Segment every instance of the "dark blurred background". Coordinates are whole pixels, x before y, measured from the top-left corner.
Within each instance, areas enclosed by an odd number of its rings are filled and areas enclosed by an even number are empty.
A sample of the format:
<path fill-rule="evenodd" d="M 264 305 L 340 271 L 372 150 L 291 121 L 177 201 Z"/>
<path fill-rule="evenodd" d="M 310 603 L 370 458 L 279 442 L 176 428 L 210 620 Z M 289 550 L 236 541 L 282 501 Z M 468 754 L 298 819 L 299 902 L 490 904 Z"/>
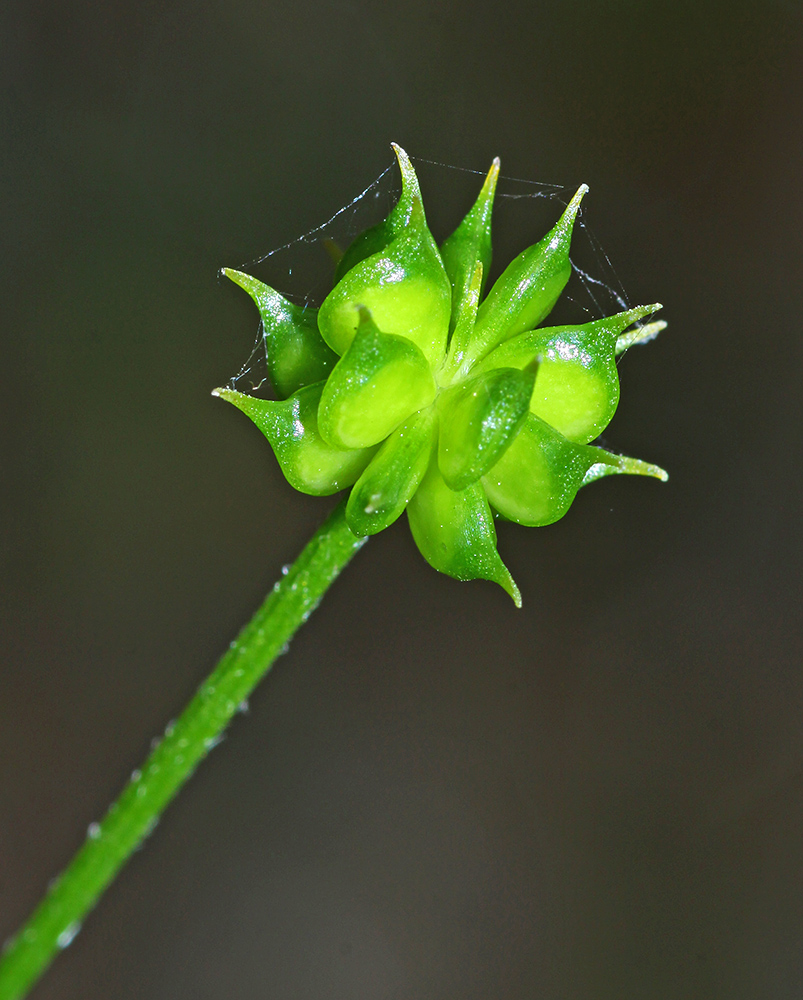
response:
<path fill-rule="evenodd" d="M 242 415 L 209 395 L 248 358 L 257 328 L 252 304 L 215 273 L 281 245 L 330 217 L 390 165 L 392 139 L 419 157 L 484 171 L 496 153 L 509 176 L 591 187 L 584 211 L 632 302 L 662 300 L 670 329 L 622 361 L 623 400 L 605 441 L 669 469 L 670 483 L 614 476 L 583 492 L 563 522 L 537 531 L 502 525 L 499 546 L 525 596 L 522 612 L 493 584 L 453 582 L 425 566 L 403 520 L 363 550 L 272 674 L 37 990 L 40 1000 L 311 998 L 354 1000 L 612 1000 L 797 998 L 803 995 L 803 674 L 800 608 L 803 5 L 796 0 L 471 3 L 141 2 L 7 1 L 0 11 L 0 200 L 2 359 L 0 726 L 0 938 L 15 928 L 259 601 L 333 504 L 292 493 L 264 441 Z M 448 226 L 468 206 L 451 170 L 430 168 L 424 192 L 433 218 Z M 540 237 L 507 213 L 498 243 L 520 248 Z"/>

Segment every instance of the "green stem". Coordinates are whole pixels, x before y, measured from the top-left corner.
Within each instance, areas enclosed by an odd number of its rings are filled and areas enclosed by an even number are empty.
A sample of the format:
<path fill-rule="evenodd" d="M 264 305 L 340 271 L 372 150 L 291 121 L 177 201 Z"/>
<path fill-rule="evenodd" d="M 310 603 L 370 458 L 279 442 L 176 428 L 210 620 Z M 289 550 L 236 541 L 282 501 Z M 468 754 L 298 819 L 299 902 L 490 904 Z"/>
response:
<path fill-rule="evenodd" d="M 319 529 L 293 565 L 279 581 L 180 716 L 167 727 L 164 736 L 112 806 L 101 823 L 90 825 L 87 839 L 65 871 L 52 884 L 46 896 L 17 934 L 9 941 L 0 960 L 0 1000 L 20 1000 L 39 979 L 59 951 L 68 945 L 80 928 L 82 921 L 131 854 L 151 831 L 163 811 L 218 740 L 228 723 L 323 597 L 327 589 L 367 539 L 355 537 L 346 524 L 344 501 Z"/>

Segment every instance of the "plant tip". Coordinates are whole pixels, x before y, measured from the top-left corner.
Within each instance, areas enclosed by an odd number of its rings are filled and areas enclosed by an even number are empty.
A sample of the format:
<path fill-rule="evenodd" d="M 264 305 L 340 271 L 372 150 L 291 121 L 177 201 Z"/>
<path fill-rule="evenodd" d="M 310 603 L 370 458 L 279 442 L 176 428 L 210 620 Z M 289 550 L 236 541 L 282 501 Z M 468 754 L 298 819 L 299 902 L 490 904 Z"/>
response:
<path fill-rule="evenodd" d="M 410 160 L 408 155 L 404 149 L 398 144 L 392 141 L 391 146 L 396 156 L 400 166 L 402 169 L 407 168 L 411 168 Z"/>
<path fill-rule="evenodd" d="M 585 183 L 580 185 L 577 191 L 571 200 L 567 208 L 567 214 L 575 214 L 578 210 L 581 202 L 585 195 L 589 190 L 589 186 Z"/>

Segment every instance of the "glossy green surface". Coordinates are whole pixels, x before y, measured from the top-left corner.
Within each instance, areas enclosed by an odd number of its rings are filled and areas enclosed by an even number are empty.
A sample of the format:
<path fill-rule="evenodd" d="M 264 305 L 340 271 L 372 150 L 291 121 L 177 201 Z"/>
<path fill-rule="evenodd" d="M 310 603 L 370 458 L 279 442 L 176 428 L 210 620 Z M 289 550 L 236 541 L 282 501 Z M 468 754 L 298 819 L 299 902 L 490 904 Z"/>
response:
<path fill-rule="evenodd" d="M 439 250 L 428 228 L 418 179 L 405 151 L 395 147 L 402 178 L 401 197 L 386 219 L 356 239 L 338 264 L 334 286 L 317 313 L 319 338 L 311 330 L 311 314 L 290 313 L 286 351 L 296 380 L 329 365 L 318 383 L 302 388 L 283 403 L 252 401 L 228 390 L 218 392 L 250 415 L 269 438 L 289 482 L 305 492 L 328 493 L 355 483 L 346 510 L 353 531 L 367 536 L 388 527 L 407 508 L 412 533 L 422 554 L 436 569 L 462 580 L 495 580 L 519 601 L 518 592 L 496 551 L 493 512 L 524 525 L 547 525 L 564 515 L 581 487 L 604 475 L 625 472 L 666 478 L 662 469 L 588 446 L 608 426 L 620 399 L 616 357 L 631 345 L 651 339 L 665 324 L 659 322 L 631 328 L 661 307 L 645 306 L 582 324 L 539 329 L 571 276 L 570 240 L 587 186 L 581 186 L 549 233 L 510 263 L 483 299 L 483 286 L 492 256 L 491 220 L 500 164 L 495 159 L 472 208 Z M 301 328 L 312 343 L 307 369 L 293 356 Z M 266 311 L 265 292 L 237 273 L 235 278 Z M 284 318 L 283 299 L 272 311 Z M 274 357 L 284 357 L 279 343 Z"/>
<path fill-rule="evenodd" d="M 499 346 L 478 365 L 479 371 L 489 371 L 504 366 L 524 368 L 538 361 L 538 374 L 530 405 L 532 411 L 570 440 L 585 443 L 595 439 L 606 427 L 614 415 L 619 399 L 619 381 L 616 363 L 616 348 L 618 335 L 630 325 L 660 308 L 658 303 L 629 310 L 604 319 L 581 325 L 538 329 L 519 334 Z"/>
<path fill-rule="evenodd" d="M 387 527 L 402 515 L 407 504 L 416 491 L 426 471 L 432 449 L 437 422 L 435 409 L 431 406 L 412 415 L 387 438 L 350 493 L 346 511 L 349 525 L 356 534 L 371 535 Z"/>
<path fill-rule="evenodd" d="M 479 304 L 484 271 L 482 263 L 477 261 L 464 294 L 454 310 L 454 329 L 449 342 L 448 351 L 443 363 L 439 368 L 436 375 L 439 384 L 444 388 L 462 380 L 456 376 L 461 369 L 473 336 Z"/>
<path fill-rule="evenodd" d="M 413 198 L 406 225 L 384 249 L 361 260 L 348 270 L 323 302 L 318 315 L 319 328 L 324 340 L 337 354 L 344 354 L 354 337 L 359 321 L 360 307 L 368 309 L 377 325 L 383 332 L 403 336 L 417 345 L 431 364 L 436 364 L 442 357 L 446 346 L 451 310 L 451 286 L 438 249 L 427 225 L 421 196 Z"/>
<path fill-rule="evenodd" d="M 535 372 L 526 372 L 513 368 L 502 368 L 480 374 L 441 394 L 438 401 L 440 424 L 438 463 L 445 481 L 454 490 L 464 489 L 488 471 L 504 453 L 519 431 L 528 413 L 535 380 Z"/>
<path fill-rule="evenodd" d="M 416 543 L 423 556 L 434 568 L 459 580 L 485 579 L 498 583 L 513 599 L 517 606 L 521 606 L 521 598 L 519 590 L 501 559 L 496 548 L 496 534 L 493 517 L 485 493 L 480 485 L 476 483 L 461 491 L 454 491 L 447 485 L 439 471 L 437 462 L 432 460 L 420 486 L 407 506 L 409 524 Z"/>
<path fill-rule="evenodd" d="M 399 200 L 385 220 L 361 233 L 347 249 L 338 263 L 335 274 L 335 285 L 352 268 L 366 258 L 384 250 L 405 228 L 409 224 L 414 204 L 421 203 L 421 194 L 418 180 L 407 153 L 397 145 L 393 144 L 401 174 L 402 190 Z"/>
<path fill-rule="evenodd" d="M 456 230 L 441 246 L 441 256 L 452 287 L 452 320 L 449 331 L 453 329 L 471 285 L 475 269 L 479 262 L 484 276 L 489 273 L 492 257 L 491 222 L 493 205 L 500 169 L 500 162 L 497 156 L 491 167 L 476 202 Z"/>
<path fill-rule="evenodd" d="M 538 417 L 530 414 L 515 440 L 499 461 L 481 481 L 492 506 L 506 518 L 526 526 L 544 526 L 561 518 L 567 511 L 581 486 L 605 475 L 626 472 L 666 479 L 666 473 L 654 466 L 619 458 L 598 448 L 569 441 Z"/>
<path fill-rule="evenodd" d="M 551 311 L 571 275 L 569 252 L 574 224 L 582 199 L 588 188 L 582 185 L 553 229 L 539 242 L 521 253 L 504 271 L 480 306 L 471 351 L 472 359 L 480 359 L 504 340 L 538 325 Z"/>
<path fill-rule="evenodd" d="M 375 449 L 342 449 L 329 444 L 320 434 L 318 428 L 318 406 L 325 383 L 321 382 L 301 389 L 287 400 L 277 402 L 258 399 L 227 389 L 216 390 L 217 395 L 232 403 L 249 416 L 270 442 L 285 476 L 293 487 L 304 493 L 321 496 L 333 494 L 353 484 L 370 461 Z"/>
<path fill-rule="evenodd" d="M 381 332 L 366 311 L 362 310 L 359 328 L 350 346 L 323 387 L 319 410 L 320 433 L 333 445 L 344 448 L 363 448 L 379 443 L 412 413 L 432 403 L 437 391 L 432 371 L 425 357 L 413 342 L 404 337 Z"/>
<path fill-rule="evenodd" d="M 278 398 L 286 398 L 300 388 L 325 379 L 337 361 L 337 356 L 323 340 L 318 329 L 316 308 L 296 306 L 273 289 L 249 275 L 225 267 L 222 272 L 231 280 L 247 291 L 259 309 L 262 325 L 269 376 Z"/>

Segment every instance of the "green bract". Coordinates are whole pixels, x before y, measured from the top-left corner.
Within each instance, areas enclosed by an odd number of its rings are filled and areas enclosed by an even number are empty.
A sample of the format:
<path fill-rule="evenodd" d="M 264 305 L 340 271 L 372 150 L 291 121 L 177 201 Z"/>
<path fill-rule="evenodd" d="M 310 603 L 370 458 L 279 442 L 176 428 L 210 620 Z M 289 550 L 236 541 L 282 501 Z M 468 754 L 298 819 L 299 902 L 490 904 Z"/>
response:
<path fill-rule="evenodd" d="M 226 388 L 215 391 L 247 414 L 269 440 L 290 484 L 302 492 L 323 496 L 353 486 L 345 512 L 351 530 L 360 537 L 390 526 L 406 509 L 415 543 L 431 566 L 460 580 L 487 579 L 499 583 L 520 607 L 519 591 L 497 553 L 494 514 L 524 525 L 546 525 L 564 516 L 580 487 L 611 473 L 628 473 L 668 478 L 663 469 L 589 445 L 611 421 L 620 397 L 616 357 L 632 344 L 650 339 L 665 325 L 661 322 L 632 327 L 661 307 L 643 306 L 579 326 L 537 327 L 553 308 L 572 272 L 569 254 L 573 227 L 586 186 L 580 188 L 552 230 L 540 241 L 519 254 L 483 298 L 483 283 L 491 264 L 491 212 L 500 168 L 495 159 L 477 200 L 455 232 L 438 248 L 427 225 L 417 177 L 405 152 L 394 145 L 402 176 L 402 195 L 386 220 L 358 237 L 339 261 L 334 288 L 318 309 L 296 307 L 266 285 L 239 271 L 223 271 L 253 297 L 262 319 L 270 377 L 279 401 L 265 401 Z"/>

